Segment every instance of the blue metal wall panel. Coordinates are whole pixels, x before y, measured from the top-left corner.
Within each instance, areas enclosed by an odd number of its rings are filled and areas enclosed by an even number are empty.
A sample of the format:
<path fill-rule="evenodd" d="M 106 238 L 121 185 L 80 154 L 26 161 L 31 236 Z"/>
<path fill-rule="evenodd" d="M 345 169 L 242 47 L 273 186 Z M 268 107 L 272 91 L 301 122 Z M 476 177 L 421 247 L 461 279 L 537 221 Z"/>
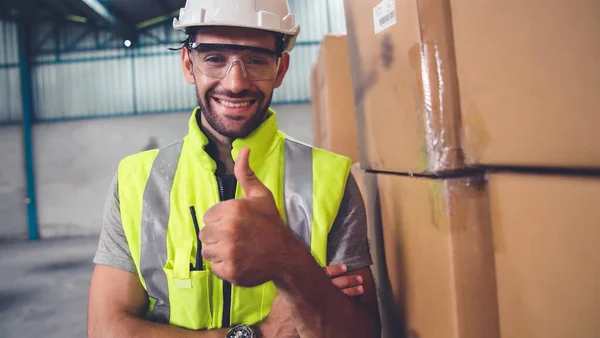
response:
<path fill-rule="evenodd" d="M 4 65 L 9 64 L 18 64 L 18 52 L 17 33 L 17 29 L 16 24 L 12 22 L 0 21 L 0 64 Z"/>
<path fill-rule="evenodd" d="M 196 98 L 194 86 L 187 83 L 184 78 L 181 66 L 180 56 L 179 52 L 169 52 L 165 54 L 148 57 L 139 57 L 135 59 L 135 79 L 136 101 L 137 110 L 141 113 L 150 113 L 158 111 L 174 111 L 178 110 L 185 111 L 196 105 Z"/>
<path fill-rule="evenodd" d="M 346 34 L 346 25 L 344 11 L 344 0 L 327 0 L 328 3 L 329 19 L 331 31 L 329 32 L 336 34 Z"/>
<path fill-rule="evenodd" d="M 119 58 L 127 57 L 131 52 L 130 50 L 123 48 L 122 49 L 96 50 L 77 52 L 62 53 L 60 56 L 60 60 L 59 63 L 64 62 L 71 62 L 75 61 L 79 62 L 104 61 L 103 59 L 112 58 Z"/>
<path fill-rule="evenodd" d="M 310 45 L 301 45 L 296 47 L 290 54 L 290 67 L 282 85 L 279 89 L 275 90 L 273 103 L 305 102 L 309 100 L 310 96 L 310 78 L 312 66 L 316 60 L 319 46 L 317 43 Z"/>
<path fill-rule="evenodd" d="M 22 105 L 21 94 L 20 75 L 18 66 L 10 68 L 0 69 L 0 124 L 9 122 L 20 121 L 22 120 Z"/>
<path fill-rule="evenodd" d="M 17 27 L 15 23 L 3 21 L 0 21 L 0 124 L 13 122 L 22 120 L 21 86 L 19 68 L 17 32 Z"/>
<path fill-rule="evenodd" d="M 319 0 L 291 0 L 289 2 L 292 12 L 296 15 L 296 19 L 301 28 L 301 31 L 298 40 L 301 41 L 319 41 L 325 33 L 326 34 L 329 30 L 327 1 Z"/>
<path fill-rule="evenodd" d="M 133 112 L 131 69 L 131 59 L 118 59 L 99 62 L 83 62 L 63 63 L 43 65 L 34 67 L 33 75 L 35 102 L 35 111 L 37 119 L 51 119 L 76 118 L 88 116 L 107 115 L 115 115 Z"/>

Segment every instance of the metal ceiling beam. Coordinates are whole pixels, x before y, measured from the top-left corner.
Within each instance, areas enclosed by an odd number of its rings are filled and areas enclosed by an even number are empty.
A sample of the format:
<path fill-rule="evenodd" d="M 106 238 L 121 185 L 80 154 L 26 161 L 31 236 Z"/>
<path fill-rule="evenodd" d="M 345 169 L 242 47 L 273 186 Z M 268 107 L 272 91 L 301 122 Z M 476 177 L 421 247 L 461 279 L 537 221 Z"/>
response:
<path fill-rule="evenodd" d="M 84 3 L 106 21 L 112 25 L 116 25 L 120 23 L 117 17 L 110 12 L 106 6 L 99 1 L 97 0 L 80 0 Z"/>
<path fill-rule="evenodd" d="M 43 1 L 37 1 L 36 4 L 38 8 L 47 12 L 57 21 L 63 21 L 67 15 L 72 15 L 85 16 L 81 11 L 77 9 L 72 7 L 68 2 L 64 2 L 52 1 L 45 0 Z"/>
<path fill-rule="evenodd" d="M 165 15 L 163 15 L 146 20 L 137 24 L 136 26 L 139 31 L 145 30 L 154 27 L 163 23 L 166 21 L 172 21 L 174 17 L 175 17 L 179 14 L 178 10 Z"/>

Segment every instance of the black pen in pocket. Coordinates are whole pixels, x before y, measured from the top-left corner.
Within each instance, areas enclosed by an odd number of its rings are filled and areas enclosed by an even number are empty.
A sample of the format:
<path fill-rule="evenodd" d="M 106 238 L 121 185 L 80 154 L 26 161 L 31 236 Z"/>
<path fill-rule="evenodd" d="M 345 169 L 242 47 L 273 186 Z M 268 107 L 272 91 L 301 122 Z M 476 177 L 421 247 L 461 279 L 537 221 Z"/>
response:
<path fill-rule="evenodd" d="M 199 227 L 196 214 L 195 208 L 194 206 L 190 206 L 190 212 L 192 219 L 195 231 L 197 245 L 196 256 L 196 265 L 194 268 L 190 263 L 190 270 L 197 271 L 202 271 L 203 269 L 203 260 L 201 250 L 202 252 L 202 243 L 199 238 Z"/>

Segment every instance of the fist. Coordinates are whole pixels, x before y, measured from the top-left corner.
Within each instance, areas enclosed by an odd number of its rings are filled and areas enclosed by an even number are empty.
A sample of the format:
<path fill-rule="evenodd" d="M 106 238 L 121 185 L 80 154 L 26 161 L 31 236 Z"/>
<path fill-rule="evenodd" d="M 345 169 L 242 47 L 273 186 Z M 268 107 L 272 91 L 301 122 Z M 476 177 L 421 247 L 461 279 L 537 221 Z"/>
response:
<path fill-rule="evenodd" d="M 210 208 L 204 215 L 203 220 L 205 225 L 198 235 L 203 244 L 202 254 L 204 258 L 212 263 L 211 270 L 220 278 L 226 280 L 235 285 L 247 287 L 255 286 L 275 279 L 278 274 L 282 255 L 286 250 L 293 236 L 284 225 L 271 192 L 255 175 L 250 168 L 249 163 L 250 149 L 244 148 L 240 152 L 235 164 L 235 175 L 239 184 L 244 192 L 243 198 L 221 202 Z"/>

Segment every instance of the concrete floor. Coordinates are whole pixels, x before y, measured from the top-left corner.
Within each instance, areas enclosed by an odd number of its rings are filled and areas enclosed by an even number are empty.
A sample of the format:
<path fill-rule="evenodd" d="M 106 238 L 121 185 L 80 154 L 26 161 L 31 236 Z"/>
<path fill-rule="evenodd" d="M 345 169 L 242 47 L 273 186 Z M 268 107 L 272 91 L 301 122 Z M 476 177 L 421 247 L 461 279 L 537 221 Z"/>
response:
<path fill-rule="evenodd" d="M 86 320 L 89 284 L 93 267 L 92 259 L 97 245 L 97 237 L 77 238 L 47 239 L 37 242 L 18 241 L 0 242 L 0 300 L 0 337 L 8 338 L 37 337 L 86 337 Z"/>

